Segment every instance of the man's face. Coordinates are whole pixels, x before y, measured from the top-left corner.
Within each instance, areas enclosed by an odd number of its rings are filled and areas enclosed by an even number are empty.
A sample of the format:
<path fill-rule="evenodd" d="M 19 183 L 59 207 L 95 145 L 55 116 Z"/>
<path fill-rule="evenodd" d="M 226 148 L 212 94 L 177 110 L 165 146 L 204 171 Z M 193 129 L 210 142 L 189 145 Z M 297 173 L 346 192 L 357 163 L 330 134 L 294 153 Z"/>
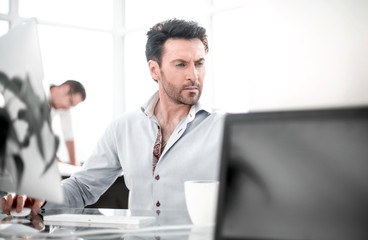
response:
<path fill-rule="evenodd" d="M 186 39 L 170 39 L 165 42 L 158 82 L 161 91 L 163 90 L 167 97 L 172 101 L 179 104 L 192 105 L 196 104 L 200 98 L 203 86 L 203 81 L 206 73 L 205 66 L 205 49 L 203 43 L 198 39 L 184 40 Z"/>
<path fill-rule="evenodd" d="M 70 87 L 67 85 L 66 86 L 62 86 L 58 87 L 60 88 L 58 92 L 52 97 L 54 97 L 53 106 L 56 109 L 70 109 L 70 107 L 73 107 L 83 101 L 80 93 L 76 93 L 72 94 L 70 91 Z"/>

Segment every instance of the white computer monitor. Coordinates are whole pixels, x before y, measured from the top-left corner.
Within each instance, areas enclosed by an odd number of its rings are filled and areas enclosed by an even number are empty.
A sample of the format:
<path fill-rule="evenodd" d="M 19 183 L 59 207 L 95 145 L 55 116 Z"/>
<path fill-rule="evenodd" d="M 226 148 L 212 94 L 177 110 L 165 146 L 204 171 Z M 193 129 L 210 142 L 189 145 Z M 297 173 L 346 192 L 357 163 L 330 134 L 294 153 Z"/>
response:
<path fill-rule="evenodd" d="M 10 126 L 5 143 L 5 154 L 0 161 L 0 191 L 11 192 L 15 192 L 19 194 L 25 194 L 31 197 L 42 199 L 57 203 L 62 203 L 63 195 L 60 183 L 61 178 L 58 170 L 56 158 L 56 152 L 58 145 L 58 139 L 53 133 L 50 122 L 50 108 L 48 100 L 43 87 L 43 70 L 37 28 L 37 24 L 35 20 L 27 20 L 14 27 L 5 35 L 0 38 L 0 91 L 5 102 L 3 108 L 10 118 Z"/>

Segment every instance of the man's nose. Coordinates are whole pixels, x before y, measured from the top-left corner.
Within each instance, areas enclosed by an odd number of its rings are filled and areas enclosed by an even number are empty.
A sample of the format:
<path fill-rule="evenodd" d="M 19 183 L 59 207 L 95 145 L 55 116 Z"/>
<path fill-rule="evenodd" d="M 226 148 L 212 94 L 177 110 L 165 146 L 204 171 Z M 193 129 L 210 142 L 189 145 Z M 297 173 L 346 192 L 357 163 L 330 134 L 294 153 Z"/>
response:
<path fill-rule="evenodd" d="M 187 80 L 192 80 L 190 81 L 194 82 L 198 80 L 198 70 L 197 70 L 195 65 L 194 64 L 190 64 L 189 68 L 188 66 L 187 75 Z"/>

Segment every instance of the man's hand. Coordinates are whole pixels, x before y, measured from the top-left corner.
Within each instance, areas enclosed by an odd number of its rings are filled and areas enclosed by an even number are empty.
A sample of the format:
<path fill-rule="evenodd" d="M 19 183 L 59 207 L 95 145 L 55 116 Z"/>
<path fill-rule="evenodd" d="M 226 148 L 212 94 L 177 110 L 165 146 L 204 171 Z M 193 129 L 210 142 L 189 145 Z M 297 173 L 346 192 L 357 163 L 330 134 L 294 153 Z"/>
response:
<path fill-rule="evenodd" d="M 1 208 L 4 213 L 10 216 L 10 212 L 14 207 L 18 213 L 22 211 L 23 207 L 27 207 L 31 208 L 31 215 L 34 216 L 38 214 L 38 212 L 44 203 L 46 201 L 27 197 L 26 195 L 17 195 L 14 193 L 10 193 L 6 196 L 1 197 Z"/>

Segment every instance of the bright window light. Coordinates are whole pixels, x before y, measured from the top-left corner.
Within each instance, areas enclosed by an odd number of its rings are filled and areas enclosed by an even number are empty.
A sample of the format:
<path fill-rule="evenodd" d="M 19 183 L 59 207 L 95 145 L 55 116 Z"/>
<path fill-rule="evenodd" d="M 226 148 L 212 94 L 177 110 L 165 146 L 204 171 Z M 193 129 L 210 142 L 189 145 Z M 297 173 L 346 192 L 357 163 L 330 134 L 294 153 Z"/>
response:
<path fill-rule="evenodd" d="M 227 11 L 214 15 L 213 22 L 213 48 L 212 52 L 213 56 L 213 70 L 214 92 L 214 105 L 221 109 L 232 112 L 240 112 L 249 110 L 249 95 L 250 91 L 249 86 L 252 69 L 251 63 L 245 60 L 244 56 L 251 54 L 252 40 L 247 35 L 248 30 L 252 25 L 247 21 L 247 15 L 245 9 L 240 8 L 232 11 Z M 240 30 L 238 24 L 232 24 L 235 22 L 241 22 L 242 26 Z"/>
<path fill-rule="evenodd" d="M 9 10 L 9 0 L 0 0 L 0 13 L 7 14 L 8 14 Z"/>
<path fill-rule="evenodd" d="M 129 28 L 150 27 L 154 24 L 167 19 L 174 18 L 192 20 L 198 20 L 198 18 L 202 18 L 210 9 L 211 0 L 186 0 L 185 3 L 176 1 L 168 0 L 147 0 L 149 1 L 126 0 L 125 5 L 126 27 Z"/>
<path fill-rule="evenodd" d="M 124 92 L 126 101 L 126 110 L 131 111 L 139 109 L 141 105 L 147 101 L 150 96 L 156 92 L 158 88 L 157 84 L 151 77 L 149 72 L 148 65 L 145 55 L 146 30 L 132 33 L 127 35 L 125 39 L 125 49 L 124 53 L 125 59 L 125 70 L 124 72 L 126 81 L 125 86 L 126 91 Z"/>
<path fill-rule="evenodd" d="M 52 0 L 54 1 L 46 0 L 19 0 L 19 14 L 23 17 L 37 17 L 38 19 L 61 23 L 66 24 L 82 26 L 99 29 L 111 29 L 113 22 L 113 0 Z"/>
<path fill-rule="evenodd" d="M 215 6 L 219 8 L 222 7 L 229 7 L 240 6 L 250 2 L 249 0 L 225 0 L 227 1 L 223 0 L 213 0 Z"/>

